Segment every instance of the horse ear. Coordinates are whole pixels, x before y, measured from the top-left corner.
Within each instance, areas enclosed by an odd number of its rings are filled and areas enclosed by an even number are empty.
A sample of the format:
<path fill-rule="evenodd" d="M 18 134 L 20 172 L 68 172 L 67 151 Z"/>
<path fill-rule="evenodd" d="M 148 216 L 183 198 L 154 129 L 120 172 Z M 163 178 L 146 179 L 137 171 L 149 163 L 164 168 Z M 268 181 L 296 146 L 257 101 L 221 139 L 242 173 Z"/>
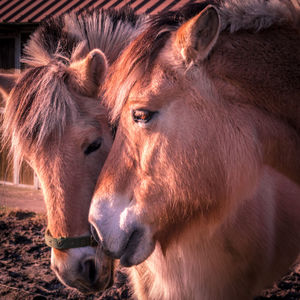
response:
<path fill-rule="evenodd" d="M 3 97 L 3 99 L 6 99 L 8 95 L 15 85 L 19 77 L 19 74 L 10 74 L 0 73 L 0 92 Z"/>
<path fill-rule="evenodd" d="M 175 44 L 177 49 L 186 63 L 203 61 L 208 55 L 212 49 L 216 42 L 218 38 L 220 30 L 220 21 L 218 12 L 214 6 L 209 5 L 200 13 L 179 27 L 176 33 Z"/>
<path fill-rule="evenodd" d="M 71 80 L 74 85 L 73 87 L 78 90 L 85 95 L 93 97 L 97 95 L 99 88 L 103 81 L 107 70 L 108 66 L 107 60 L 105 55 L 100 49 L 94 49 L 88 53 L 85 58 L 75 62 L 70 65 L 70 68 L 74 73 L 71 72 Z"/>

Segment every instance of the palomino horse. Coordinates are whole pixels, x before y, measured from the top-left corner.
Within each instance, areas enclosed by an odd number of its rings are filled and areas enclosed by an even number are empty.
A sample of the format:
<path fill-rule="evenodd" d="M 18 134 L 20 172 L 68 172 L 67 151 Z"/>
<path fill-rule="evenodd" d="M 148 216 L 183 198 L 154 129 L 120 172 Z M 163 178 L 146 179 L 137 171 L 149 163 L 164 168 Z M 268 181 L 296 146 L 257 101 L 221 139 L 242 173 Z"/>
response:
<path fill-rule="evenodd" d="M 300 213 L 299 162 L 299 146 L 300 37 L 293 8 L 278 0 L 263 1 L 259 0 L 243 1 L 230 0 L 213 5 L 206 3 L 190 5 L 175 13 L 162 14 L 149 23 L 149 27 L 132 42 L 113 65 L 106 79 L 106 102 L 112 117 L 119 125 L 115 140 L 100 175 L 91 205 L 89 217 L 107 253 L 127 267 L 137 299 L 244 299 L 251 299 L 283 274 L 296 259 L 300 248 Z"/>
<path fill-rule="evenodd" d="M 107 111 L 98 101 L 99 89 L 105 76 L 108 65 L 114 61 L 140 27 L 142 19 L 126 9 L 122 11 L 101 11 L 87 14 L 81 17 L 74 15 L 67 15 L 49 20 L 34 33 L 25 49 L 26 55 L 23 60 L 27 65 L 27 69 L 21 75 L 10 94 L 5 108 L 3 128 L 6 143 L 10 143 L 13 154 L 25 158 L 36 172 L 42 185 L 48 216 L 48 228 L 45 240 L 53 247 L 51 257 L 52 268 L 63 283 L 76 288 L 84 292 L 97 290 L 104 288 L 101 283 L 109 280 L 112 260 L 104 257 L 100 263 L 89 232 L 88 212 L 94 188 L 100 171 L 112 144 L 112 134 L 108 124 Z M 2 89 L 8 93 L 13 84 L 14 76 L 1 75 Z M 105 280 L 100 278 L 100 273 L 105 273 L 109 276 Z"/>

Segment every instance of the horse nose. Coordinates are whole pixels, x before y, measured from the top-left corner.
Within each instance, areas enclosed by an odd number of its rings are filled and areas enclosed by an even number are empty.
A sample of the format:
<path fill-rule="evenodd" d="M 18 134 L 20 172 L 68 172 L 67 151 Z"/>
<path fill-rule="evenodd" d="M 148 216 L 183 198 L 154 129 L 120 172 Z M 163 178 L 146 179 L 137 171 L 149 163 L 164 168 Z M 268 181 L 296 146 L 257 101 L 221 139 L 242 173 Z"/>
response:
<path fill-rule="evenodd" d="M 81 263 L 81 268 L 80 268 L 82 276 L 82 278 L 84 278 L 86 282 L 92 285 L 97 281 L 98 277 L 95 259 L 89 258 L 88 258 Z"/>

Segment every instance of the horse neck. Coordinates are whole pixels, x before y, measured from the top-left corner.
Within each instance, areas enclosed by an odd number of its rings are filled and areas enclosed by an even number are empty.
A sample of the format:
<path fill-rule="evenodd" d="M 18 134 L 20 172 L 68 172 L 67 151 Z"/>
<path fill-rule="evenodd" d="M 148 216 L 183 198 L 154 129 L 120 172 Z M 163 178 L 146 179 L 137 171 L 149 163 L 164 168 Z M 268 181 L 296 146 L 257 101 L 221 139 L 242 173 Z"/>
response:
<path fill-rule="evenodd" d="M 294 29 L 286 27 L 275 27 L 256 33 L 239 32 L 231 34 L 225 32 L 221 33 L 219 44 L 206 67 L 208 73 L 215 85 L 220 95 L 231 104 L 243 107 L 248 107 L 253 113 L 245 117 L 251 117 L 263 146 L 264 162 L 270 165 L 300 184 L 300 162 L 298 158 L 300 149 L 300 117 L 299 92 L 300 88 L 299 73 L 299 67 L 296 63 L 299 59 L 298 34 Z"/>
<path fill-rule="evenodd" d="M 234 99 L 240 102 L 244 100 L 251 104 L 256 106 L 279 118 L 283 119 L 296 129 L 300 131 L 299 106 L 299 97 L 300 81 L 298 80 L 300 75 L 298 62 L 300 54 L 299 45 L 299 33 L 294 29 L 287 26 L 279 27 L 273 26 L 272 28 L 254 33 L 250 33 L 242 31 L 231 34 L 226 32 L 221 33 L 219 44 L 213 57 L 214 61 L 209 63 L 209 72 L 224 80 L 229 81 L 240 90 L 240 94 L 244 94 L 244 99 Z"/>
<path fill-rule="evenodd" d="M 203 237 L 199 233 L 200 229 L 197 223 L 182 234 L 184 237 L 179 239 L 171 245 L 165 254 L 157 243 L 154 251 L 147 261 L 135 267 L 130 269 L 130 280 L 134 287 L 137 299 L 144 300 L 152 300 L 156 299 L 169 300 L 175 300 L 188 299 L 192 300 L 203 299 L 215 300 L 220 299 L 250 299 L 250 295 L 238 295 L 241 297 L 233 297 L 235 291 L 230 291 L 231 281 L 234 281 L 234 270 L 231 270 L 230 261 L 222 248 L 223 242 L 218 234 L 210 240 L 208 235 Z M 232 277 L 228 274 L 232 271 Z"/>
<path fill-rule="evenodd" d="M 218 299 L 252 299 L 265 287 L 280 277 L 297 258 L 300 246 L 299 219 L 297 213 L 300 207 L 299 199 L 300 189 L 290 180 L 268 167 L 264 167 L 254 195 L 248 199 L 241 199 L 239 207 L 234 213 L 230 213 L 221 223 L 213 228 L 201 228 L 199 221 L 188 225 L 176 238 L 166 251 L 162 251 L 158 242 L 152 255 L 143 263 L 130 269 L 130 279 L 133 284 L 138 299 L 144 300 L 157 299 L 169 300 L 192 299 L 207 299 L 211 300 Z"/>

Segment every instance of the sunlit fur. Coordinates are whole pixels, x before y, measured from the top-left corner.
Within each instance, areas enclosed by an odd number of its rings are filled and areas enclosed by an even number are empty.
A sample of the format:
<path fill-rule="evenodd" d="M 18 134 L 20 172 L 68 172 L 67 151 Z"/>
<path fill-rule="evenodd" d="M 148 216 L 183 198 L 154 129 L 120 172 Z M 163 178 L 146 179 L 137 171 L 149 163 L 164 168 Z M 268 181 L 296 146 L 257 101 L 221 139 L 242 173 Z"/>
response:
<path fill-rule="evenodd" d="M 297 258 L 300 248 L 300 168 L 299 161 L 300 129 L 299 108 L 300 60 L 299 31 L 294 22 L 296 12 L 282 1 L 227 1 L 208 7 L 209 2 L 189 6 L 173 15 L 169 13 L 156 17 L 149 26 L 123 53 L 110 70 L 105 86 L 106 104 L 110 110 L 112 119 L 119 124 L 115 140 L 99 178 L 91 206 L 89 218 L 98 231 L 107 250 L 131 266 L 128 270 L 136 299 L 251 299 L 285 273 Z M 185 51 L 180 34 L 189 30 L 184 30 L 188 20 L 213 16 L 213 22 L 220 22 L 219 30 L 207 46 L 211 51 L 204 56 L 194 51 Z M 148 123 L 135 123 L 131 112 L 137 109 L 157 112 Z M 128 251 L 132 233 L 137 227 L 143 234 Z M 191 32 L 192 47 L 205 31 Z M 243 18 L 238 17 L 243 11 Z M 155 241 L 155 248 L 150 248 Z"/>
<path fill-rule="evenodd" d="M 7 101 L 4 114 L 3 131 L 4 143 L 9 145 L 14 156 L 20 159 L 25 158 L 33 168 L 40 180 L 46 204 L 48 219 L 48 227 L 53 237 L 68 237 L 89 235 L 88 210 L 98 175 L 110 149 L 112 142 L 112 134 L 108 124 L 107 112 L 100 102 L 102 96 L 99 91 L 105 76 L 108 65 L 114 61 L 125 46 L 137 33 L 142 23 L 143 17 L 138 17 L 130 11 L 101 10 L 78 16 L 73 14 L 51 19 L 42 24 L 33 34 L 25 48 L 25 55 L 22 60 L 26 65 Z M 91 247 L 61 251 L 53 249 L 52 254 L 52 267 L 62 281 L 83 291 L 96 290 L 102 287 L 102 281 L 97 272 L 89 269 L 95 257 L 95 249 Z M 102 138 L 101 147 L 88 155 L 84 154 L 89 145 Z M 102 267 L 107 270 L 111 265 L 111 259 L 100 261 Z"/>

